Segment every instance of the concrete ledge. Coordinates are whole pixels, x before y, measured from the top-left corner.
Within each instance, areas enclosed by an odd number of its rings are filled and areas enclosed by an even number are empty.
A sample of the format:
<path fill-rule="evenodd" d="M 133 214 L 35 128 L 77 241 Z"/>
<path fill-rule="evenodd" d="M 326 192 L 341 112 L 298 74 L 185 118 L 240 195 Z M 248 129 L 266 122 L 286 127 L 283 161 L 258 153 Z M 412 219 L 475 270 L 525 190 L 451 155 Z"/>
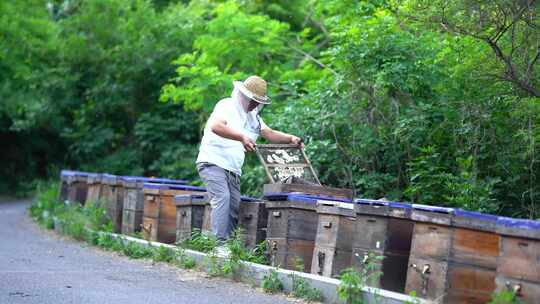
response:
<path fill-rule="evenodd" d="M 283 284 L 285 292 L 292 292 L 292 288 L 293 284 L 292 279 L 293 275 L 303 279 L 310 284 L 310 286 L 319 290 L 322 294 L 324 303 L 345 303 L 339 299 L 337 291 L 340 280 L 302 272 L 287 270 L 249 262 L 242 261 L 239 275 L 239 279 L 244 282 L 260 286 L 264 276 L 268 275 L 272 270 L 276 271 L 279 278 Z M 364 287 L 364 303 L 391 304 L 415 303 L 422 304 L 432 303 L 422 299 L 411 297 L 407 295 L 371 287 Z M 129 242 L 137 243 L 144 246 L 160 247 L 161 246 L 175 250 L 179 250 L 177 246 L 156 242 L 152 242 L 128 236 L 111 233 L 100 232 L 100 234 L 107 234 L 126 243 Z M 209 265 L 207 265 L 209 258 L 208 254 L 187 249 L 183 249 L 184 254 L 194 259 L 197 264 L 207 271 L 209 270 Z M 217 256 L 217 262 L 221 263 L 225 261 L 224 257 Z"/>

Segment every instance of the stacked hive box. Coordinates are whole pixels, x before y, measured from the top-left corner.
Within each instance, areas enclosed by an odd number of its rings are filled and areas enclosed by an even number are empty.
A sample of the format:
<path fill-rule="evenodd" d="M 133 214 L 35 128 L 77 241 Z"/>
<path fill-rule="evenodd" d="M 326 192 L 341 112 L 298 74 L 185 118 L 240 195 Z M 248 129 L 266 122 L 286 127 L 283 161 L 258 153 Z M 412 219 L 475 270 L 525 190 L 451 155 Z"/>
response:
<path fill-rule="evenodd" d="M 82 205 L 84 205 L 86 201 L 87 191 L 88 189 L 87 184 L 87 180 L 89 173 L 73 171 L 65 174 L 66 178 L 67 188 L 67 200 L 71 202 L 76 202 Z"/>
<path fill-rule="evenodd" d="M 306 272 L 310 272 L 312 261 L 318 222 L 318 216 L 316 210 L 317 198 L 307 196 L 291 194 L 265 194 L 266 202 L 266 208 L 268 212 L 267 245 L 270 255 L 272 265 L 290 269 L 302 270 Z M 298 269 L 300 263 L 303 263 L 303 269 Z"/>
<path fill-rule="evenodd" d="M 211 208 L 208 194 L 192 194 L 190 195 L 179 195 L 175 197 L 177 214 L 177 241 L 189 239 L 192 233 L 195 229 L 201 230 L 206 233 L 212 233 L 211 224 Z M 256 199 L 245 196 L 241 196 L 239 211 L 238 226 L 244 229 L 245 244 L 247 248 L 252 248 L 265 240 L 266 236 L 267 212 L 263 202 Z"/>
<path fill-rule="evenodd" d="M 415 223 L 410 257 L 409 262 L 410 266 L 407 275 L 406 292 L 416 291 L 420 297 L 441 302 L 442 302 L 446 294 L 447 288 L 447 284 L 448 262 L 453 234 L 452 228 L 450 227 L 454 210 L 450 208 L 443 208 L 419 205 L 413 205 L 412 219 Z"/>
<path fill-rule="evenodd" d="M 370 278 L 368 284 L 385 289 L 400 292 L 404 292 L 414 224 L 410 219 L 411 213 L 411 206 L 407 204 L 360 199 L 355 201 L 356 225 L 354 233 L 352 263 L 354 268 Z M 383 272 L 379 277 L 376 272 Z"/>
<path fill-rule="evenodd" d="M 499 255 L 500 236 L 495 233 L 497 217 L 473 212 L 445 208 L 414 205 L 413 218 L 415 222 L 415 226 L 409 271 L 407 277 L 407 291 L 416 290 L 420 296 L 432 300 L 436 300 L 442 303 L 465 303 L 478 304 L 488 302 L 495 289 L 496 266 Z"/>
<path fill-rule="evenodd" d="M 197 230 L 201 231 L 203 227 L 203 222 L 205 210 L 209 203 L 209 199 L 207 194 L 186 194 L 175 196 L 176 212 L 176 241 L 178 242 L 190 239 L 194 231 Z"/>
<path fill-rule="evenodd" d="M 500 236 L 495 233 L 495 229 L 497 217 L 485 214 L 460 210 L 455 210 L 452 224 L 453 232 L 448 260 L 447 289 L 446 303 L 486 303 L 490 301 L 492 294 L 495 290 L 495 281 L 497 262 L 499 255 Z"/>
<path fill-rule="evenodd" d="M 106 205 L 107 215 L 112 222 L 113 232 L 117 233 L 121 233 L 122 224 L 123 198 L 124 193 L 121 178 L 117 176 L 108 174 L 103 174 L 101 178 L 101 191 L 100 198 Z"/>
<path fill-rule="evenodd" d="M 352 250 L 352 240 L 356 223 L 355 215 L 352 203 L 324 200 L 319 200 L 316 210 L 318 215 L 318 224 L 315 243 L 315 247 L 311 267 L 311 273 L 331 277 L 335 277 L 339 275 L 342 270 L 351 266 Z"/>
<path fill-rule="evenodd" d="M 59 201 L 63 203 L 64 202 L 68 199 L 69 186 L 68 183 L 68 176 L 73 174 L 75 172 L 68 170 L 61 170 L 60 177 L 59 197 Z"/>
<path fill-rule="evenodd" d="M 101 181 L 102 177 L 102 174 L 93 174 L 89 175 L 87 180 L 88 190 L 86 199 L 86 203 L 93 202 L 93 203 L 97 203 L 100 199 L 102 196 L 102 186 L 103 186 Z"/>
<path fill-rule="evenodd" d="M 131 176 L 123 176 L 121 179 L 124 192 L 122 218 L 122 233 L 127 235 L 136 233 L 141 231 L 141 226 L 143 222 L 144 201 L 143 184 L 147 182 L 165 184 L 176 184 L 183 185 L 187 183 L 186 181 L 160 178 L 151 178 Z"/>
<path fill-rule="evenodd" d="M 148 240 L 169 243 L 174 243 L 176 239 L 176 207 L 174 197 L 181 194 L 201 193 L 207 191 L 203 188 L 193 186 L 166 184 L 146 183 L 143 185 L 144 197 L 144 206 L 142 230 L 144 238 Z"/>
<path fill-rule="evenodd" d="M 527 303 L 540 303 L 540 222 L 528 220 L 519 220 L 508 218 L 499 218 L 497 224 L 497 231 L 501 236 L 501 253 L 498 261 L 496 282 L 497 290 L 505 290 L 507 289 L 515 291 L 519 297 Z"/>
<path fill-rule="evenodd" d="M 241 198 L 239 214 L 239 226 L 244 229 L 245 237 L 245 244 L 247 248 L 253 248 L 266 240 L 266 235 L 268 216 L 268 212 L 264 202 L 250 197 L 242 196 Z"/>

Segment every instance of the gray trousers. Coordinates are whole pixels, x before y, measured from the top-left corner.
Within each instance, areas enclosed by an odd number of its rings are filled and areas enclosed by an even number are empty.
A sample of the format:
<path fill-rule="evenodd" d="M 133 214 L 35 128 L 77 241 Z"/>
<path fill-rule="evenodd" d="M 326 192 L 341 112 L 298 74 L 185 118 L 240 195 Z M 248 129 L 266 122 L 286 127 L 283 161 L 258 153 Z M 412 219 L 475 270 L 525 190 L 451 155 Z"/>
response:
<path fill-rule="evenodd" d="M 200 176 L 205 184 L 210 197 L 210 203 L 212 208 L 211 217 L 211 221 L 212 231 L 220 242 L 226 240 L 236 228 L 238 224 L 240 197 L 240 177 L 236 174 L 220 167 L 209 163 L 198 163 L 197 168 Z"/>

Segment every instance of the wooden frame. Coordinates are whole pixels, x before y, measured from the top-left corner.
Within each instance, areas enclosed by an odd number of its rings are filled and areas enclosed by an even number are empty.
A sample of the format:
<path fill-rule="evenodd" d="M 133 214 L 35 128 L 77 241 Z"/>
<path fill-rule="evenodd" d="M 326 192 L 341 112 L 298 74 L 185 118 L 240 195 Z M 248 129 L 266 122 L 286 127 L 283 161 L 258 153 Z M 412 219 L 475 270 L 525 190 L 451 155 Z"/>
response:
<path fill-rule="evenodd" d="M 279 183 L 283 180 L 276 180 L 272 174 L 274 168 L 302 168 L 303 173 L 307 168 L 313 178 L 313 182 L 317 183 L 315 184 L 321 185 L 316 173 L 306 155 L 304 150 L 298 146 L 294 144 L 262 144 L 256 146 L 256 153 L 263 166 L 268 177 L 272 183 Z M 295 150 L 295 149 L 299 151 L 299 153 L 303 159 L 303 162 L 296 162 L 292 161 L 288 162 L 285 159 L 284 163 L 270 163 L 264 158 L 264 154 L 268 154 L 267 150 L 268 151 L 277 150 Z"/>

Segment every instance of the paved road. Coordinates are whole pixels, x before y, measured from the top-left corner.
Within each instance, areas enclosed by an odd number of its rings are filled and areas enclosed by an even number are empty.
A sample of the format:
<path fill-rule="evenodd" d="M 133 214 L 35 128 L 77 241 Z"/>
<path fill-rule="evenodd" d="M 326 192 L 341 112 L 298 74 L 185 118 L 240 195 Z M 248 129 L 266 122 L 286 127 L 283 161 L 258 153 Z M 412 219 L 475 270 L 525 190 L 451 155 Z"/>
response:
<path fill-rule="evenodd" d="M 128 304 L 145 303 L 187 303 L 191 304 L 202 303 L 269 303 L 276 304 L 293 302 L 283 296 L 271 296 L 245 285 L 224 279 L 208 279 L 202 273 L 184 270 L 160 263 L 153 265 L 151 261 L 133 260 L 55 235 L 51 232 L 40 229 L 27 215 L 28 202 L 0 198 L 0 303 L 52 303 L 100 303 Z"/>

